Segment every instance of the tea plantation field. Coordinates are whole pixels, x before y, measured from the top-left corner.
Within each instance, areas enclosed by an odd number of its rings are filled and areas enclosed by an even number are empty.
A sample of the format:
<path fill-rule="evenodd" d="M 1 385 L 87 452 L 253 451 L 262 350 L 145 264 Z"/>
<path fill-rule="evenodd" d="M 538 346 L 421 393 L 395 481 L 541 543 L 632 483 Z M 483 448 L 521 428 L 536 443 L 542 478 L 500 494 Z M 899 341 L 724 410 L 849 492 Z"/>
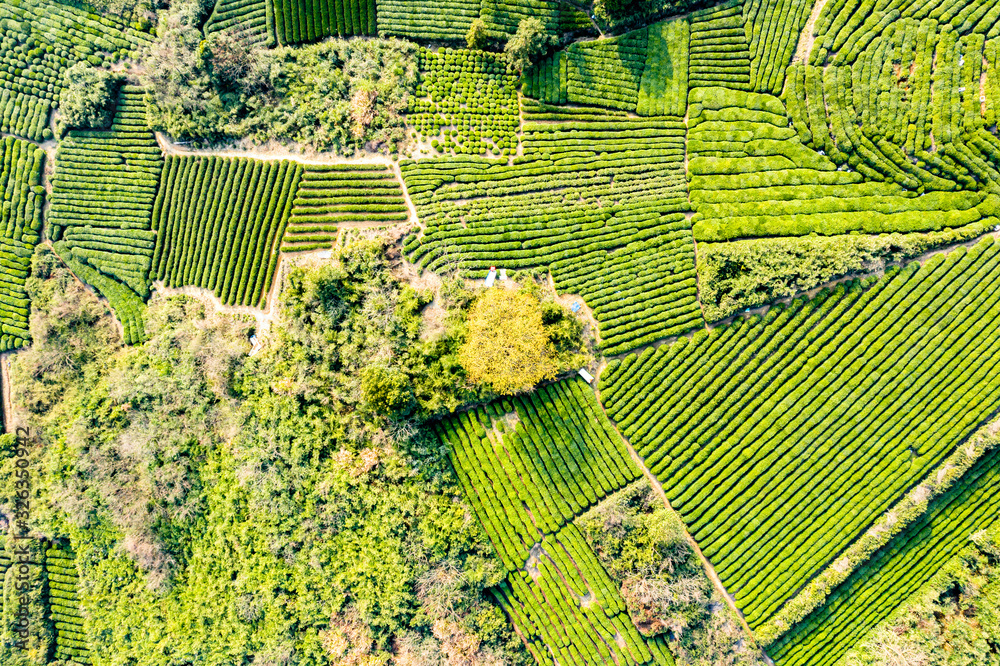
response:
<path fill-rule="evenodd" d="M 459 489 L 451 499 L 488 554 L 479 579 L 462 581 L 489 603 L 476 631 L 510 631 L 525 661 L 541 666 L 763 664 L 782 666 L 996 663 L 1000 650 L 998 580 L 977 580 L 951 590 L 976 632 L 982 661 L 884 660 L 870 647 L 906 623 L 900 619 L 1000 523 L 1000 75 L 1000 2 L 981 0 L 699 0 L 618 3 L 559 0 L 214 0 L 179 27 L 144 3 L 0 0 L 0 354 L 8 360 L 57 334 L 36 318 L 45 251 L 108 307 L 123 347 L 143 366 L 157 300 L 181 292 L 200 298 L 211 312 L 258 324 L 253 350 L 309 337 L 288 323 L 284 295 L 310 293 L 292 267 L 342 264 L 344 253 L 376 237 L 403 297 L 371 276 L 363 325 L 386 332 L 403 311 L 411 314 L 410 350 L 370 349 L 369 333 L 342 318 L 365 299 L 331 287 L 340 307 L 296 314 L 334 326 L 321 345 L 371 350 L 374 371 L 334 351 L 316 356 L 317 376 L 347 378 L 340 393 L 298 387 L 293 357 L 268 357 L 288 375 L 266 388 L 320 424 L 311 399 L 351 421 L 351 400 L 369 391 L 378 368 L 465 340 L 469 308 L 490 289 L 522 289 L 550 304 L 539 320 L 551 327 L 565 312 L 587 341 L 583 360 L 509 395 L 474 385 L 454 355 L 441 364 L 463 398 L 419 417 L 395 404 L 378 446 L 413 438 L 411 476 L 444 476 Z M 18 664 L 140 664 L 111 656 L 112 632 L 93 623 L 102 593 L 87 576 L 104 565 L 75 555 L 86 526 L 46 514 L 48 531 L 0 538 L 0 573 L 4 578 L 0 658 Z M 224 113 L 236 127 L 289 76 L 331 102 L 294 131 L 322 135 L 337 112 L 349 119 L 339 130 L 365 143 L 350 155 L 295 145 L 287 110 L 270 116 L 270 143 L 200 135 L 158 121 L 166 99 L 184 99 L 175 118 Z M 672 552 L 649 536 L 611 546 L 587 538 L 576 521 L 640 480 L 678 522 L 674 543 L 686 544 L 709 592 L 677 577 Z M 336 76 L 291 69 L 265 55 L 344 39 L 401 44 L 415 83 L 391 109 L 376 78 L 357 85 L 359 64 L 327 55 Z M 331 618 L 301 617 L 293 631 L 322 638 L 327 652 L 259 650 L 251 664 L 483 664 L 478 644 L 452 645 L 446 659 L 420 661 L 412 644 L 363 636 L 383 657 L 341 649 L 361 634 L 322 634 Z M 319 467 L 351 454 L 372 431 L 342 427 L 330 452 L 283 432 L 273 436 Z M 168 92 L 151 83 L 145 64 L 176 42 L 212 66 L 182 60 Z M 103 387 L 87 410 L 126 424 L 143 405 Z M 163 651 L 148 664 L 226 664 L 231 655 Z M 247 545 L 289 562 L 304 536 L 289 527 L 283 541 Z M 247 603 L 224 612 L 266 634 L 271 610 Z M 83 363 L 73 343 L 46 361 L 51 376 Z M 411 407 L 422 396 L 413 372 L 389 386 Z M 228 470 L 205 450 L 220 477 L 270 468 L 269 458 Z M 4 403 L 41 409 L 38 395 L 14 396 L 4 370 Z M 76 452 L 91 445 L 72 432 L 46 445 Z M 219 450 L 239 456 L 239 425 L 220 438 Z M 206 527 L 192 522 L 163 540 L 174 546 Z M 620 517 L 605 524 L 608 539 L 639 528 Z M 108 101 L 81 103 L 81 80 L 96 99 L 106 77 Z M 22 520 L 0 500 L 0 527 Z M 212 485 L 201 476 L 176 480 L 176 489 Z M 229 572 L 207 566 L 196 575 L 228 582 Z M 393 127 L 405 135 L 401 151 L 385 148 Z M 458 635 L 454 626 L 435 623 L 435 641 Z M 30 631 L 18 624 L 27 607 L 37 615 Z M 288 327 L 268 341 L 264 322 Z M 21 459 L 10 437 L 3 459 Z M 80 492 L 100 493 L 96 475 Z"/>

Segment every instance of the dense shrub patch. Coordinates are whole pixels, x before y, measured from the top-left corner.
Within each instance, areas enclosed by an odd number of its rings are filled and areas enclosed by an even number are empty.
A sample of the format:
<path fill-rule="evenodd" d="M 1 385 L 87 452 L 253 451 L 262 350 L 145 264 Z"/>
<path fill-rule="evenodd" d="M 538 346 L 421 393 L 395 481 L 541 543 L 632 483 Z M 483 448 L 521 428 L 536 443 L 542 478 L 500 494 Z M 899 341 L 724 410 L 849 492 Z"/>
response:
<path fill-rule="evenodd" d="M 149 276 L 156 236 L 151 221 L 164 158 L 152 132 L 146 129 L 144 91 L 140 87 L 126 86 L 121 89 L 119 104 L 110 130 L 72 130 L 60 144 L 57 153 L 50 214 L 51 234 L 60 257 L 69 264 L 77 275 L 107 298 L 124 328 L 124 339 L 130 344 L 144 339 L 143 303 L 149 294 Z"/>
<path fill-rule="evenodd" d="M 601 376 L 602 392 L 609 413 L 665 486 L 665 491 L 753 627 L 763 624 L 810 577 L 825 567 L 880 514 L 965 439 L 1000 406 L 1000 389 L 989 369 L 994 366 L 999 328 L 990 314 L 999 305 L 995 282 L 1000 276 L 1000 246 L 991 240 L 893 272 L 882 280 L 836 287 L 810 302 L 796 301 L 786 308 L 772 308 L 765 318 L 738 319 L 729 326 L 613 363 Z"/>
<path fill-rule="evenodd" d="M 419 56 L 420 82 L 409 104 L 408 122 L 417 128 L 422 140 L 432 140 L 432 146 L 441 153 L 479 155 L 506 155 L 516 152 L 518 143 L 519 109 L 516 89 L 517 75 L 501 55 L 479 51 L 444 49 L 438 52 L 421 48 Z"/>
<path fill-rule="evenodd" d="M 281 246 L 282 252 L 295 252 L 331 247 L 341 227 L 379 222 L 407 221 L 409 214 L 400 184 L 392 171 L 383 164 L 342 164 L 338 165 L 304 165 L 304 170 L 295 194 L 290 215 Z"/>
<path fill-rule="evenodd" d="M 153 212 L 156 241 L 150 275 L 170 286 L 196 285 L 212 290 L 224 304 L 260 306 L 269 292 L 276 267 L 281 236 L 290 214 L 302 167 L 290 161 L 262 161 L 243 158 L 193 157 L 168 156 Z"/>
<path fill-rule="evenodd" d="M 714 243 L 698 243 L 699 298 L 708 321 L 718 321 L 746 308 L 753 308 L 812 289 L 828 281 L 853 273 L 866 273 L 884 270 L 887 264 L 914 257 L 928 251 L 936 246 L 949 245 L 976 238 L 990 229 L 985 223 L 975 223 L 958 228 L 922 233 L 896 233 L 873 235 L 809 236 L 760 238 Z"/>

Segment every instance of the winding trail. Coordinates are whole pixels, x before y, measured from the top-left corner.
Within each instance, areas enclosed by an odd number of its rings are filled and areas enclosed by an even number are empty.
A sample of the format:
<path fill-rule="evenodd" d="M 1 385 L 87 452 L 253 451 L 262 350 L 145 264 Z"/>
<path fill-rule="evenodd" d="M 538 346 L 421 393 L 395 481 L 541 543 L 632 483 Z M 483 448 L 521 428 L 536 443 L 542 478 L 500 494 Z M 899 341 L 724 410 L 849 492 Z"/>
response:
<path fill-rule="evenodd" d="M 796 50 L 791 62 L 792 65 L 807 63 L 814 43 L 815 37 L 813 33 L 815 24 L 828 0 L 817 0 L 813 6 L 812 10 L 806 24 L 801 33 L 797 45 Z"/>
<path fill-rule="evenodd" d="M 204 303 L 216 314 L 239 315 L 250 316 L 255 319 L 258 338 L 266 338 L 277 315 L 276 301 L 285 272 L 292 266 L 319 260 L 324 261 L 329 258 L 330 250 L 315 250 L 288 254 L 280 252 L 271 286 L 262 308 L 239 305 L 225 305 L 210 289 L 189 285 L 178 287 L 168 287 L 161 281 L 153 281 L 152 291 L 165 297 L 183 295 L 194 298 Z"/>
<path fill-rule="evenodd" d="M 312 152 L 306 153 L 297 153 L 277 144 L 270 146 L 256 146 L 252 149 L 246 150 L 234 147 L 230 148 L 189 148 L 173 141 L 162 132 L 157 131 L 153 133 L 162 152 L 166 155 L 213 156 L 228 157 L 244 157 L 267 161 L 282 160 L 290 160 L 305 164 L 325 165 L 334 164 L 381 164 L 390 166 L 393 162 L 389 157 L 373 153 L 367 153 L 358 158 L 346 158 L 331 152 L 327 153 Z"/>

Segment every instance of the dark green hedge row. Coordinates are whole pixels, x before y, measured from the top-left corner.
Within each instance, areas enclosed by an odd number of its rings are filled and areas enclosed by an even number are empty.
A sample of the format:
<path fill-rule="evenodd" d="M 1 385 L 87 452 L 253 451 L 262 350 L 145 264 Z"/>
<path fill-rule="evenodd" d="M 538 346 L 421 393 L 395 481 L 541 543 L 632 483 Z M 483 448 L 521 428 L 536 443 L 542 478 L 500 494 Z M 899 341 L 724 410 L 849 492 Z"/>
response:
<path fill-rule="evenodd" d="M 523 94 L 546 103 L 557 104 L 564 104 L 568 103 L 567 74 L 568 58 L 563 50 L 544 59 L 536 65 L 528 69 L 522 76 L 523 85 L 522 90 Z"/>
<path fill-rule="evenodd" d="M 572 379 L 539 388 L 535 393 L 497 401 L 486 406 L 445 419 L 435 427 L 441 439 L 448 447 L 453 465 L 479 519 L 508 572 L 522 568 L 532 546 L 545 535 L 555 533 L 580 512 L 639 476 L 639 471 L 631 461 L 624 444 L 601 411 L 592 392 L 581 379 Z"/>
<path fill-rule="evenodd" d="M 643 116 L 684 116 L 687 109 L 688 75 L 688 46 L 690 35 L 690 24 L 685 19 L 662 22 L 649 28 L 646 60 L 638 92 L 636 113 Z"/>
<path fill-rule="evenodd" d="M 402 222 L 410 217 L 400 183 L 391 169 L 383 164 L 345 164 L 341 165 L 305 165 L 282 242 L 281 251 L 302 251 L 331 247 L 337 235 L 338 224 L 349 225 Z"/>
<path fill-rule="evenodd" d="M 46 133 L 47 125 L 51 103 L 16 90 L 12 91 L 0 84 L 0 132 L 22 136 L 34 141 L 41 141 L 50 137 Z"/>
<path fill-rule="evenodd" d="M 316 41 L 331 36 L 347 37 L 357 35 L 373 35 L 377 33 L 375 0 L 273 0 L 275 26 L 277 39 L 280 44 L 293 44 Z"/>
<path fill-rule="evenodd" d="M 288 219 L 302 167 L 290 161 L 264 161 L 240 158 L 168 156 L 153 213 L 157 241 L 152 256 L 152 275 L 170 286 L 195 285 L 212 290 L 224 304 L 260 307 L 269 290 L 283 227 Z"/>
<path fill-rule="evenodd" d="M 27 141 L 7 137 L 0 140 L 0 229 L 0 350 L 5 351 L 25 345 L 29 339 L 28 323 L 29 301 L 24 287 L 30 268 L 30 257 L 41 233 L 45 191 L 41 181 L 45 158 L 45 153 Z"/>
<path fill-rule="evenodd" d="M 496 599 L 511 619 L 539 664 L 550 663 L 555 659 L 559 663 L 611 663 L 632 666 L 643 664 L 673 666 L 674 661 L 661 640 L 643 638 L 627 613 L 620 593 L 575 525 L 571 523 L 562 529 L 541 539 L 536 554 L 529 562 L 531 573 L 522 569 L 511 573 L 506 581 L 493 590 Z M 589 596 L 589 603 L 580 604 L 580 598 Z"/>
<path fill-rule="evenodd" d="M 608 412 L 664 484 L 665 491 L 753 627 L 762 625 L 807 581 L 950 452 L 1000 406 L 1000 381 L 988 374 L 1000 353 L 994 349 L 1000 330 L 992 313 L 1000 313 L 1000 245 L 991 240 L 889 273 L 883 280 L 839 286 L 810 300 L 770 309 L 766 317 L 739 318 L 724 328 L 625 358 L 601 377 L 601 391 Z M 750 388 L 767 385 L 766 393 Z"/>
<path fill-rule="evenodd" d="M 889 27 L 903 19 L 914 19 L 918 21 L 929 19 L 955 30 L 959 34 L 977 33 L 991 39 L 1000 36 L 1000 7 L 988 0 L 948 0 L 944 2 L 893 3 L 876 7 L 876 0 L 833 0 L 824 6 L 814 27 L 815 41 L 810 57 L 810 65 L 825 65 L 830 53 L 834 53 L 833 64 L 851 64 L 858 55 Z"/>
<path fill-rule="evenodd" d="M 785 75 L 785 69 L 791 60 L 813 4 L 805 0 L 754 0 L 747 3 L 744 18 L 749 41 L 750 63 L 750 84 L 755 91 L 777 94 L 782 91 Z"/>

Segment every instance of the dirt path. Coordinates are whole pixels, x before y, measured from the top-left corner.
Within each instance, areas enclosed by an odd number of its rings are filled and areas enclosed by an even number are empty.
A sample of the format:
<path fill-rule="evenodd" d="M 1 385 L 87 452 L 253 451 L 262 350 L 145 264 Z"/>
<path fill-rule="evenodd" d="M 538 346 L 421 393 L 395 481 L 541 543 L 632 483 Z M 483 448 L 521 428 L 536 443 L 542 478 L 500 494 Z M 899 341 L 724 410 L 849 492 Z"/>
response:
<path fill-rule="evenodd" d="M 791 64 L 806 64 L 813 47 L 815 37 L 813 34 L 815 24 L 818 19 L 823 8 L 828 0 L 816 0 L 806 24 L 800 36 Z"/>
<path fill-rule="evenodd" d="M 303 153 L 292 152 L 286 147 L 275 143 L 246 150 L 234 147 L 224 149 L 212 148 L 190 148 L 172 141 L 163 132 L 154 132 L 158 144 L 165 155 L 214 156 L 227 157 L 243 157 L 269 161 L 280 160 L 290 160 L 305 164 L 327 165 L 332 164 L 375 164 L 389 166 L 394 163 L 389 157 L 376 154 L 367 154 L 358 158 L 348 158 L 332 153 L 309 152 Z"/>
<path fill-rule="evenodd" d="M 734 597 L 728 593 L 715 571 L 713 566 L 704 554 L 697 543 L 688 531 L 685 523 L 672 507 L 659 481 L 646 466 L 644 461 L 618 427 L 616 423 L 608 416 L 600 399 L 599 391 L 595 390 L 601 409 L 625 444 L 634 462 L 643 473 L 654 490 L 668 509 L 677 516 L 679 522 L 683 527 L 684 536 L 702 563 L 704 569 L 713 585 L 722 596 L 739 621 L 747 637 L 755 636 L 741 613 L 735 604 Z M 769 663 L 773 663 L 765 653 Z"/>
<path fill-rule="evenodd" d="M 154 132 L 158 144 L 164 155 L 208 156 L 231 157 L 243 157 L 267 161 L 288 160 L 307 165 L 354 164 L 386 165 L 393 172 L 399 184 L 408 208 L 408 223 L 420 224 L 415 207 L 405 186 L 398 162 L 382 155 L 368 154 L 358 158 L 348 158 L 331 153 L 295 153 L 280 145 L 256 147 L 250 151 L 237 148 L 222 149 L 208 148 L 204 149 L 192 148 L 173 142 L 163 132 Z M 371 227 L 386 226 L 386 222 L 340 222 L 336 225 L 341 228 L 354 227 Z"/>
<path fill-rule="evenodd" d="M 402 175 L 398 162 L 392 161 L 391 167 L 400 185 L 409 213 L 409 217 L 407 221 L 420 227 L 421 231 L 425 229 L 420 221 L 411 197 L 409 193 Z"/>
<path fill-rule="evenodd" d="M 26 142 L 31 143 L 37 146 L 44 146 L 45 143 L 53 143 L 55 140 L 50 140 L 46 142 L 41 143 L 24 136 L 12 133 L 6 132 L 0 132 L 0 138 L 11 138 Z"/>
<path fill-rule="evenodd" d="M 164 297 L 183 295 L 196 299 L 208 306 L 210 310 L 218 314 L 251 316 L 257 323 L 257 329 L 259 333 L 266 333 L 270 328 L 274 311 L 270 302 L 271 294 L 269 294 L 264 310 L 249 306 L 237 306 L 225 305 L 210 289 L 193 286 L 168 287 L 161 281 L 153 281 L 153 291 Z M 273 284 L 272 294 L 275 290 Z"/>

